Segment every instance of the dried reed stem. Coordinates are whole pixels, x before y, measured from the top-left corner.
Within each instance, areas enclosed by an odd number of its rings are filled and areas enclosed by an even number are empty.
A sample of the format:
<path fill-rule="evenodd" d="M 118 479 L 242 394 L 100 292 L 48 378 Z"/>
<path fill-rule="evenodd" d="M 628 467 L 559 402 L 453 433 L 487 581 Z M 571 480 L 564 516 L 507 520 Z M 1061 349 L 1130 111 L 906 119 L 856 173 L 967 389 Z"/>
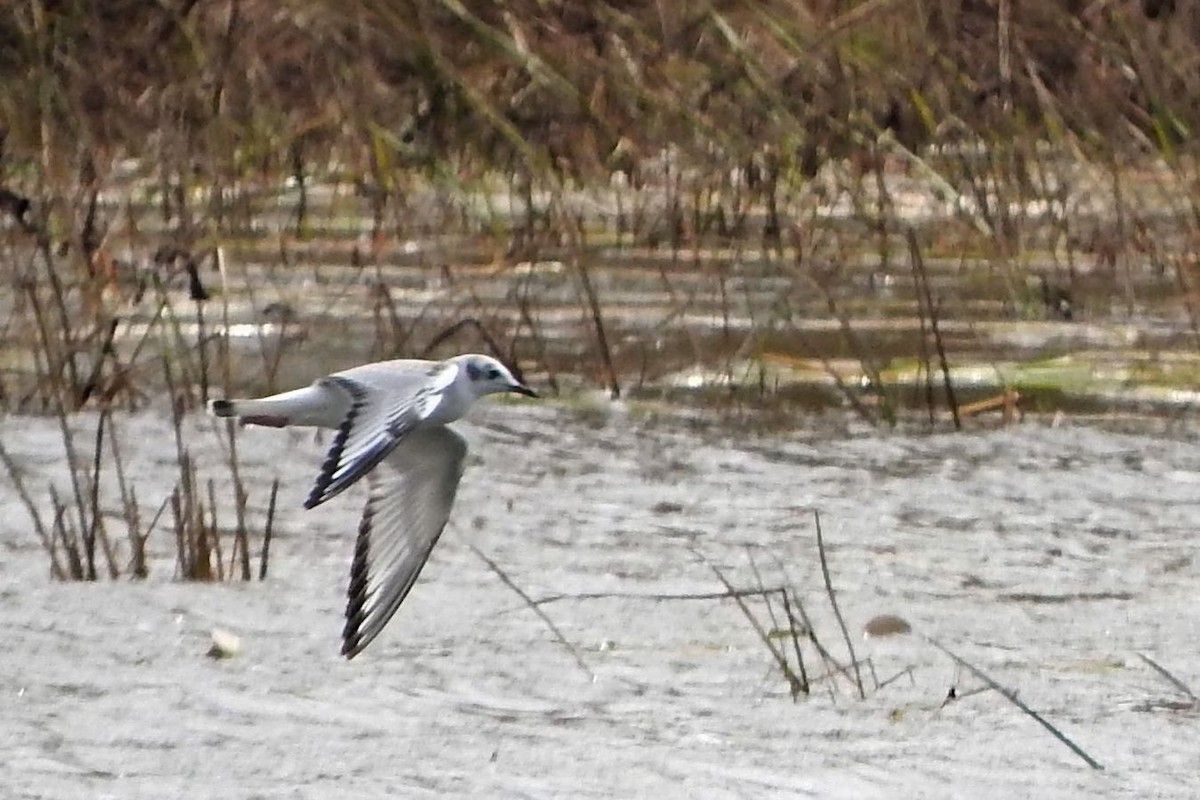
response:
<path fill-rule="evenodd" d="M 860 698 L 865 700 L 866 695 L 860 671 L 851 638 L 838 604 L 835 591 L 833 587 L 827 560 L 819 513 L 815 508 L 813 512 L 815 525 L 819 559 L 824 583 L 830 600 L 831 606 L 851 659 L 851 665 L 854 671 L 854 677 Z"/>
<path fill-rule="evenodd" d="M 964 659 L 931 637 L 922 635 L 925 640 L 948 656 L 959 665 L 969 671 L 1039 724 L 1092 768 L 1100 771 L 1104 767 L 1089 755 L 1057 728 L 1019 699 L 1015 692 L 1002 685 L 979 668 Z"/>

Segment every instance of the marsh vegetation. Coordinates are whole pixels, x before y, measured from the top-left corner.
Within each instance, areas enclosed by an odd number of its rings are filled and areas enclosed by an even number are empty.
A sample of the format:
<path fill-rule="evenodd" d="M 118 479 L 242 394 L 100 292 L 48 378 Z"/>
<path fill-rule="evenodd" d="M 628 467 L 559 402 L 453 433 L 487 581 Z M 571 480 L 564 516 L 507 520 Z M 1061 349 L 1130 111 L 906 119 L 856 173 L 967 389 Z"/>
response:
<path fill-rule="evenodd" d="M 169 382 L 189 409 L 215 386 L 267 390 L 323 367 L 398 354 L 491 349 L 560 391 L 595 386 L 615 394 L 683 395 L 698 389 L 706 402 L 846 409 L 887 427 L 906 415 L 950 425 L 950 406 L 1018 395 L 1030 411 L 1171 408 L 1195 401 L 1197 164 L 1191 138 L 1200 91 L 1194 3 L 1020 5 L 941 2 L 503 3 L 373 0 L 349 10 L 339 3 L 93 3 L 32 1 L 0 11 L 2 261 L 7 275 L 0 399 L 12 411 L 138 404 Z"/>

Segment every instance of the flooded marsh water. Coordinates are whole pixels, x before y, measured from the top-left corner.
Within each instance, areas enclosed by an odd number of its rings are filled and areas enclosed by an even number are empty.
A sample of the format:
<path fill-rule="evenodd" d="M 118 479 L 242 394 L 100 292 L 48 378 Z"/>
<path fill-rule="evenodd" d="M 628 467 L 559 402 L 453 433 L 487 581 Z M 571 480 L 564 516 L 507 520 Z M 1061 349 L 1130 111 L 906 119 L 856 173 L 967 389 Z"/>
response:
<path fill-rule="evenodd" d="M 582 222 L 581 239 L 572 245 L 546 227 L 544 206 L 531 210 L 497 187 L 472 196 L 414 189 L 383 227 L 367 213 L 369 201 L 345 186 L 317 184 L 307 188 L 305 225 L 297 223 L 299 196 L 294 187 L 246 194 L 245 205 L 225 204 L 225 233 L 197 237 L 165 263 L 151 258 L 153 237 L 177 238 L 145 202 L 109 200 L 110 223 L 136 218 L 137 237 L 113 235 L 106 251 L 114 276 L 91 334 L 86 301 L 78 320 L 84 360 L 103 326 L 115 321 L 117 347 L 124 355 L 204 349 L 211 361 L 226 333 L 235 357 L 225 364 L 236 387 L 261 392 L 362 360 L 422 354 L 456 326 L 472 320 L 434 352 L 496 348 L 562 391 L 617 385 L 632 396 L 705 404 L 723 393 L 744 402 L 795 399 L 807 408 L 852 410 L 859 401 L 921 412 L 928 403 L 928 383 L 943 383 L 939 345 L 962 403 L 1013 390 L 1028 411 L 1171 413 L 1194 407 L 1198 345 L 1186 227 L 1154 192 L 1167 191 L 1156 179 L 1129 177 L 1123 218 L 1106 205 L 1096 177 L 1065 166 L 1055 212 L 1032 199 L 1009 211 L 1020 224 L 1025 250 L 1011 259 L 981 250 L 978 212 L 932 205 L 929 182 L 889 173 L 887 216 L 873 223 L 835 192 L 787 201 L 797 232 L 774 238 L 763 234 L 764 218 L 753 208 L 736 238 L 703 232 L 700 211 L 680 235 L 660 236 L 675 201 L 665 189 L 583 191 L 564 200 Z M 35 332 L 19 296 L 5 310 L 11 332 L 0 359 L 18 384 L 34 371 Z M 916 271 L 902 232 L 911 225 L 924 254 Z M 19 247 L 6 251 L 14 267 L 38 261 Z M 208 298 L 201 305 L 188 300 L 188 282 L 199 283 Z M 142 380 L 160 380 L 160 366 L 136 366 Z M 165 289 L 145 291 L 156 279 Z"/>

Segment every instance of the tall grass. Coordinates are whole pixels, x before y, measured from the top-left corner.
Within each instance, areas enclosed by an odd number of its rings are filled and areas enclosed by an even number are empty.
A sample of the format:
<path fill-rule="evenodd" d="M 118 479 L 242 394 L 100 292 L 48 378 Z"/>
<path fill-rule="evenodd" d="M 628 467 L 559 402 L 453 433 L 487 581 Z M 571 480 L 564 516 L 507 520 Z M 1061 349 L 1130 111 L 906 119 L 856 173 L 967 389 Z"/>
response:
<path fill-rule="evenodd" d="M 150 3 L 29 0 L 0 8 L 0 214 L 0 263 L 15 290 L 3 324 L 12 342 L 37 344 L 35 365 L 1 366 L 0 400 L 8 409 L 53 410 L 60 380 L 68 406 L 141 403 L 170 360 L 189 404 L 231 381 L 277 389 L 304 325 L 286 320 L 263 340 L 261 365 L 214 375 L 229 306 L 216 315 L 202 298 L 236 290 L 258 309 L 291 305 L 302 294 L 310 317 L 342 316 L 350 299 L 373 320 L 374 337 L 362 358 L 418 352 L 461 319 L 473 318 L 498 350 L 551 376 L 574 371 L 616 393 L 672 368 L 658 340 L 690 311 L 698 295 L 678 293 L 658 326 L 637 332 L 617 327 L 593 267 L 599 247 L 668 254 L 673 272 L 690 267 L 704 274 L 725 318 L 718 343 L 687 338 L 675 357 L 718 363 L 732 379 L 738 359 L 765 351 L 800 311 L 842 319 L 845 342 L 881 397 L 844 387 L 845 401 L 877 424 L 894 424 L 896 402 L 878 379 L 883 357 L 862 341 L 847 310 L 864 291 L 840 265 L 875 255 L 886 274 L 904 253 L 911 189 L 938 209 L 933 223 L 916 222 L 925 258 L 971 255 L 1002 288 L 1010 316 L 1029 314 L 1031 263 L 1054 265 L 1048 279 L 1079 295 L 1082 265 L 1093 261 L 1111 273 L 1094 303 L 1137 312 L 1148 247 L 1190 304 L 1192 276 L 1178 256 L 1200 238 L 1193 131 L 1200 122 L 1200 42 L 1190 33 L 1194 2 L 1148 12 L 1137 4 L 997 4 L 722 0 L 715 3 L 492 3 L 479 0 L 367 0 L 351 8 L 325 0 Z M 748 336 L 731 330 L 733 270 L 751 258 L 794 280 L 771 308 L 749 308 L 754 328 Z M 564 262 L 586 354 L 550 345 L 546 307 L 563 299 L 516 268 L 551 261 Z M 440 276 L 441 290 L 413 315 L 385 270 L 400 261 Z M 954 296 L 934 310 L 918 283 L 910 299 L 913 315 L 953 314 Z M 511 286 L 501 308 L 474 290 L 487 280 Z M 400 245 L 448 232 L 459 239 L 406 254 Z M 135 349 L 120 344 L 133 317 L 150 323 Z M 295 289 L 297 273 L 308 270 L 319 292 Z"/>

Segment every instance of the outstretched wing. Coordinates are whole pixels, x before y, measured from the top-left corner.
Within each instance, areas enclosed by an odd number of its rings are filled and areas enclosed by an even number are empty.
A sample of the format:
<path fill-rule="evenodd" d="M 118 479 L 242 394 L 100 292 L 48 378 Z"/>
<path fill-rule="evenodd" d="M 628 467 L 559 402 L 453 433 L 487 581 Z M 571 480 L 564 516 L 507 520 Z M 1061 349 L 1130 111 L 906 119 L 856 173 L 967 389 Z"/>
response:
<path fill-rule="evenodd" d="M 305 508 L 312 508 L 339 494 L 366 474 L 394 449 L 402 438 L 431 416 L 444 400 L 446 391 L 454 382 L 458 368 L 454 363 L 445 362 L 437 365 L 425 375 L 424 379 L 406 391 L 340 373 L 323 379 L 318 384 L 336 387 L 346 393 L 351 401 L 350 408 L 338 429 L 312 489 L 304 504 Z"/>
<path fill-rule="evenodd" d="M 462 436 L 442 426 L 413 431 L 368 475 L 369 497 L 360 524 L 350 577 L 342 653 L 352 659 L 376 637 L 407 596 L 446 524 L 462 473 L 467 446 Z"/>

